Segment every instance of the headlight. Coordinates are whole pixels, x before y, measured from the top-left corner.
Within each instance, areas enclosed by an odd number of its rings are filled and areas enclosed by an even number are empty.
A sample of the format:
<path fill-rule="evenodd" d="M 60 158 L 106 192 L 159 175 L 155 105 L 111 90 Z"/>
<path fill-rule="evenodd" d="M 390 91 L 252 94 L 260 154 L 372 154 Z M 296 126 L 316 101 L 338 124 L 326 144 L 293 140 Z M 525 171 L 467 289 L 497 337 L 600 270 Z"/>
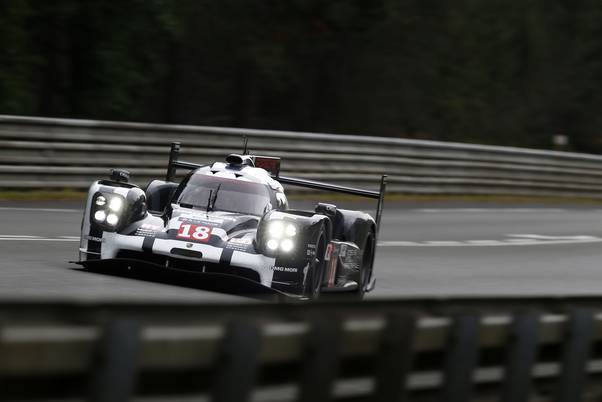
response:
<path fill-rule="evenodd" d="M 266 246 L 267 244 L 268 249 L 272 250 L 270 251 L 274 251 L 278 248 L 279 244 L 278 241 L 274 240 L 275 239 L 270 239 L 269 241 L 268 239 Z"/>
<path fill-rule="evenodd" d="M 289 224 L 286 226 L 285 233 L 287 237 L 292 237 L 296 236 L 297 231 L 295 226 L 293 224 Z"/>
<path fill-rule="evenodd" d="M 285 237 L 295 237 L 297 233 L 297 230 L 294 224 L 288 223 L 281 221 L 274 221 L 269 224 L 268 229 L 268 233 L 271 238 L 279 239 Z"/>
<path fill-rule="evenodd" d="M 289 252 L 293 250 L 294 246 L 294 242 L 290 239 L 285 239 L 281 242 L 280 246 L 281 250 L 285 252 Z"/>
<path fill-rule="evenodd" d="M 94 199 L 92 205 L 92 217 L 94 222 L 103 226 L 107 230 L 116 229 L 122 218 L 125 211 L 125 201 L 123 197 L 113 194 L 99 194 Z"/>
<path fill-rule="evenodd" d="M 282 237 L 284 233 L 284 223 L 281 221 L 275 221 L 270 223 L 268 230 L 268 235 L 269 233 L 270 237 L 277 238 L 277 239 Z"/>
<path fill-rule="evenodd" d="M 113 226 L 116 226 L 119 221 L 119 217 L 116 214 L 112 213 L 107 216 L 106 221 L 109 224 Z"/>
<path fill-rule="evenodd" d="M 94 219 L 99 222 L 104 222 L 106 218 L 106 215 L 105 211 L 101 210 L 97 210 L 94 215 Z"/>
<path fill-rule="evenodd" d="M 265 244 L 268 250 L 274 252 L 279 249 L 284 252 L 287 253 L 294 249 L 294 242 L 293 238 L 297 235 L 297 229 L 295 225 L 284 221 L 277 220 L 269 223 L 267 229 L 266 243 Z"/>
<path fill-rule="evenodd" d="M 119 197 L 114 197 L 110 200 L 109 205 L 109 209 L 114 212 L 120 212 L 123 206 L 123 199 Z"/>

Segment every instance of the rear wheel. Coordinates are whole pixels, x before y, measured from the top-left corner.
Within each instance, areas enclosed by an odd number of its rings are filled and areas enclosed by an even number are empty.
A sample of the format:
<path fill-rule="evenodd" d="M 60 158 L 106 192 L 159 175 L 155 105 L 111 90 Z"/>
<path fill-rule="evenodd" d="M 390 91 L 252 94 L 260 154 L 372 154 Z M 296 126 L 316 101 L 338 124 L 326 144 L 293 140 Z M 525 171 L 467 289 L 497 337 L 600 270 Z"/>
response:
<path fill-rule="evenodd" d="M 360 269 L 358 286 L 357 295 L 360 299 L 363 298 L 366 292 L 366 289 L 372 276 L 373 267 L 373 263 L 375 247 L 375 238 L 374 233 L 370 232 L 367 237 L 364 243 L 362 262 Z"/>
<path fill-rule="evenodd" d="M 316 244 L 316 253 L 309 265 L 307 276 L 305 282 L 305 296 L 311 299 L 315 299 L 319 298 L 321 289 L 325 265 L 326 240 L 323 229 L 321 229 Z"/>

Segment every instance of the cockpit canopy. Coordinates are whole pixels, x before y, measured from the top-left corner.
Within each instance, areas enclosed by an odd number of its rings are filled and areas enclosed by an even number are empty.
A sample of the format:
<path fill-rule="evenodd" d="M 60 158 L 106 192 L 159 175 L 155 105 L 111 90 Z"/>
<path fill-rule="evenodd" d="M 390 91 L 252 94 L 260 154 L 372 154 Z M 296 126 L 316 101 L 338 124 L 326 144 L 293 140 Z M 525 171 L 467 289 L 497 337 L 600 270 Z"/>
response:
<path fill-rule="evenodd" d="M 183 207 L 209 211 L 219 211 L 234 212 L 248 215 L 261 216 L 269 210 L 278 209 L 278 200 L 274 191 L 266 184 L 243 180 L 226 178 L 197 172 L 191 174 L 183 180 L 174 196 L 174 202 Z"/>

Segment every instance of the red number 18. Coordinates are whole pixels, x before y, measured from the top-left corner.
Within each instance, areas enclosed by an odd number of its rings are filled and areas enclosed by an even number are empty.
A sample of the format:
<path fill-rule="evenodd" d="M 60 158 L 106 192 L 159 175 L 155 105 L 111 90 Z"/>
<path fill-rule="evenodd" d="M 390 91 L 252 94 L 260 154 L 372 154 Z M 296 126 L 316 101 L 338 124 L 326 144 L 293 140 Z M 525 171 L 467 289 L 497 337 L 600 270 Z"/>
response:
<path fill-rule="evenodd" d="M 203 242 L 208 242 L 212 229 L 211 227 L 195 225 L 187 224 L 182 224 L 179 229 L 177 236 L 179 238 L 191 239 Z"/>

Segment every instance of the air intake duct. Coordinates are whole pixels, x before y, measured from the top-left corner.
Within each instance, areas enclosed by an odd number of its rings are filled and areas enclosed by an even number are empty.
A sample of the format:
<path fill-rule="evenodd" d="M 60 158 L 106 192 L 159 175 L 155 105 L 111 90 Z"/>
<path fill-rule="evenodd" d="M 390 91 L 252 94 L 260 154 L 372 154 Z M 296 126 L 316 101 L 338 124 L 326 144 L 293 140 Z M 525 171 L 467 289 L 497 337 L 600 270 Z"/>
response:
<path fill-rule="evenodd" d="M 254 167 L 254 165 L 253 161 L 251 157 L 247 155 L 231 154 L 226 157 L 226 162 L 231 165 L 246 165 Z"/>

